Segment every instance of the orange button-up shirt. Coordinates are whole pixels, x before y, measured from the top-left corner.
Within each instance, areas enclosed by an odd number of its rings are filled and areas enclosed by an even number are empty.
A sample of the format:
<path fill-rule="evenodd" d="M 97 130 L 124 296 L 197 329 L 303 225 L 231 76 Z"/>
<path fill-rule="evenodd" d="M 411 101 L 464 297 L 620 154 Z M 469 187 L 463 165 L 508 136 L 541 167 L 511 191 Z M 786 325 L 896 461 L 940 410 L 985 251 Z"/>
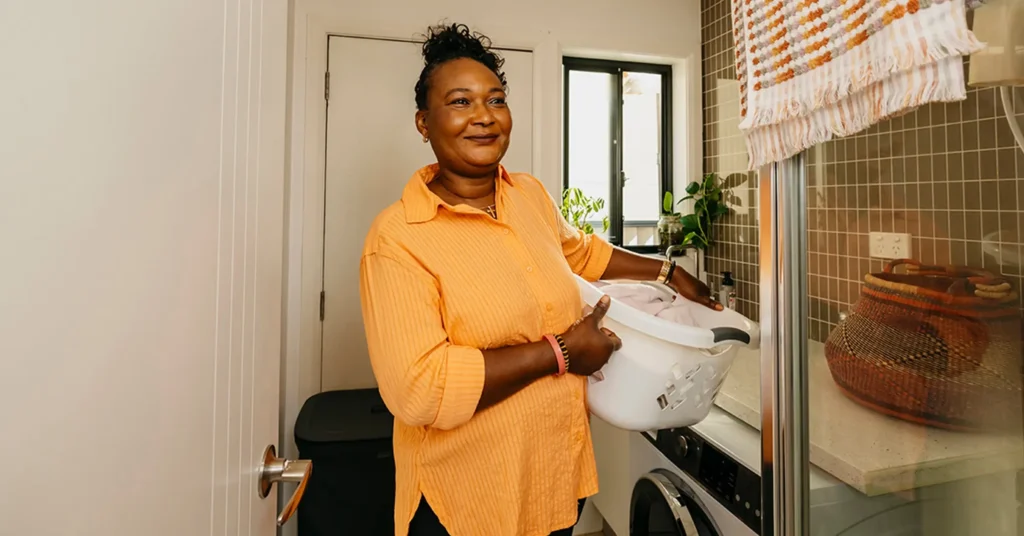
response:
<path fill-rule="evenodd" d="M 596 494 L 598 486 L 585 397 L 586 379 L 575 375 L 543 377 L 508 399 L 476 413 L 485 380 L 483 350 L 539 341 L 547 334 L 564 332 L 581 315 L 582 304 L 573 273 L 594 281 L 603 274 L 612 254 L 611 245 L 583 234 L 567 223 L 540 182 L 527 174 L 509 174 L 501 167 L 496 185 L 497 221 L 476 208 L 448 205 L 426 187 L 437 171 L 436 165 L 419 170 L 405 188 L 401 201 L 379 214 L 368 235 L 361 263 L 362 309 L 371 363 L 384 401 L 395 416 L 394 449 L 396 468 L 396 536 L 405 536 L 422 494 L 452 536 L 544 536 L 575 523 L 578 499 Z"/>

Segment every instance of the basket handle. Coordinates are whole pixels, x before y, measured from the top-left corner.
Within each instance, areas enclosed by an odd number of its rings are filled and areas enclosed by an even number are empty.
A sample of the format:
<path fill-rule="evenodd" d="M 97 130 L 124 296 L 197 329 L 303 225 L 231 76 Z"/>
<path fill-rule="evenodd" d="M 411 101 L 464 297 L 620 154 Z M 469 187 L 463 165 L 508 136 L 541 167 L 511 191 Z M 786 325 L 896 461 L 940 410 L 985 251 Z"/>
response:
<path fill-rule="evenodd" d="M 926 265 L 912 259 L 898 259 L 888 262 L 884 268 L 885 273 L 893 273 L 896 267 L 907 264 L 909 273 L 922 276 L 944 276 L 958 279 L 950 287 L 948 291 L 952 295 L 971 296 L 992 299 L 1002 299 L 1009 295 L 1011 287 L 1006 279 L 996 275 L 989 271 L 965 266 L 937 265 Z"/>
<path fill-rule="evenodd" d="M 713 339 L 715 343 L 718 343 L 726 341 L 734 341 L 750 345 L 751 338 L 749 333 L 741 329 L 733 327 L 717 327 L 710 330 L 713 334 Z"/>
<path fill-rule="evenodd" d="M 956 280 L 949 289 L 950 293 L 956 295 L 973 296 L 986 299 L 1003 299 L 1010 296 L 1011 286 L 1005 279 L 997 278 L 992 279 L 971 277 Z"/>
<path fill-rule="evenodd" d="M 990 271 L 964 266 L 940 265 L 925 265 L 918 261 L 911 259 L 897 259 L 889 262 L 884 268 L 884 273 L 893 273 L 896 267 L 903 265 L 908 265 L 908 271 L 914 272 L 916 275 L 935 276 L 981 278 L 991 280 L 1003 280 Z"/>

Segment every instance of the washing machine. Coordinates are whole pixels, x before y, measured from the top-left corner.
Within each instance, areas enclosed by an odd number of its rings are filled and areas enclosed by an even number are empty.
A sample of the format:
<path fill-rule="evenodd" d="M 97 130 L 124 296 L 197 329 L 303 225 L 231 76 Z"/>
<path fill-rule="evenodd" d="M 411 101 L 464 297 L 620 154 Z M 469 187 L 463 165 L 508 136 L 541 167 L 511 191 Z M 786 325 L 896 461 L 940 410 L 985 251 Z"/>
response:
<path fill-rule="evenodd" d="M 749 448 L 740 441 L 726 441 L 741 451 L 730 451 L 722 445 L 713 443 L 697 431 L 713 426 L 715 421 L 727 422 L 732 418 L 717 408 L 713 408 L 711 414 L 699 424 L 689 428 L 664 430 L 653 433 L 638 433 L 630 435 L 630 479 L 634 484 L 630 499 L 629 518 L 629 536 L 754 536 L 760 532 L 760 479 L 756 471 L 742 462 L 749 450 L 758 451 L 760 438 L 755 434 Z"/>
<path fill-rule="evenodd" d="M 760 435 L 756 430 L 716 407 L 704 421 L 689 428 L 662 430 L 655 433 L 635 433 L 630 436 L 630 478 L 634 486 L 629 501 L 629 536 L 749 536 L 761 534 Z M 868 497 L 813 466 L 810 475 L 811 536 L 906 536 L 922 534 L 922 520 L 945 508 L 934 503 L 945 499 L 940 493 L 928 498 L 888 495 Z M 929 530 L 928 536 L 939 533 Z"/>

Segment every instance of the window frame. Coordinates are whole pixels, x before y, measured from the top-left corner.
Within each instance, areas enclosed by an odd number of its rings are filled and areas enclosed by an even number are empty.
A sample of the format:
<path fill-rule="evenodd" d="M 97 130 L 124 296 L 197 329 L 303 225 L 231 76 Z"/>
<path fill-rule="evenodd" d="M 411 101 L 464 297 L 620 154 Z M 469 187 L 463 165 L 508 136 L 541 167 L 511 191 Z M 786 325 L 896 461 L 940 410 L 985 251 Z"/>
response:
<path fill-rule="evenodd" d="M 672 86 L 672 65 L 563 56 L 563 189 L 569 188 L 570 82 L 570 72 L 575 71 L 605 73 L 613 76 L 613 96 L 610 111 L 612 119 L 611 151 L 611 175 L 609 179 L 610 188 L 607 205 L 610 223 L 608 235 L 610 243 L 639 253 L 656 253 L 659 246 L 622 246 L 624 227 L 656 225 L 658 221 L 623 221 L 623 198 L 624 178 L 622 146 L 623 130 L 623 71 L 661 75 L 662 88 L 660 156 L 661 174 L 660 194 L 658 200 L 659 208 L 666 193 L 673 192 L 673 157 Z"/>

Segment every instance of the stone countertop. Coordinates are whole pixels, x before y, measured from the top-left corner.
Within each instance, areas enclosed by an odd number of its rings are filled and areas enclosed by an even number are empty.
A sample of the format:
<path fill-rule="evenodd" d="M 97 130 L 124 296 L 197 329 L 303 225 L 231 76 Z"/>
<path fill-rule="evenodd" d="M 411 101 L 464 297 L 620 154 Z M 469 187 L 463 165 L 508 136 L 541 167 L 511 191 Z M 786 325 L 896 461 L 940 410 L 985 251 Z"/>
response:
<path fill-rule="evenodd" d="M 857 405 L 841 393 L 833 381 L 825 360 L 823 344 L 811 341 L 809 345 L 809 374 L 810 462 L 864 494 L 873 496 L 959 480 L 991 473 L 1024 468 L 1024 442 L 1020 434 L 1002 435 L 954 432 L 927 427 L 894 419 Z M 716 405 L 755 428 L 760 428 L 760 356 L 758 351 L 741 349 L 716 401 Z"/>

